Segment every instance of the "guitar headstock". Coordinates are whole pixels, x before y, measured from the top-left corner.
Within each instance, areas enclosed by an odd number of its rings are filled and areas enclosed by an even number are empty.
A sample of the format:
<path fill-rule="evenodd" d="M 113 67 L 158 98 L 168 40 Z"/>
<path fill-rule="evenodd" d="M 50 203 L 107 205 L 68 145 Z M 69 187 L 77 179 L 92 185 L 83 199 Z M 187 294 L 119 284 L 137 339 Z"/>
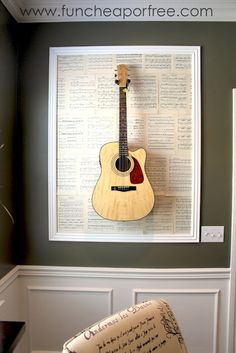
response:
<path fill-rule="evenodd" d="M 130 83 L 130 79 L 128 79 L 128 66 L 125 64 L 121 64 L 117 66 L 117 72 L 116 76 L 117 78 L 115 82 L 119 85 L 119 87 L 127 88 L 129 83 Z"/>

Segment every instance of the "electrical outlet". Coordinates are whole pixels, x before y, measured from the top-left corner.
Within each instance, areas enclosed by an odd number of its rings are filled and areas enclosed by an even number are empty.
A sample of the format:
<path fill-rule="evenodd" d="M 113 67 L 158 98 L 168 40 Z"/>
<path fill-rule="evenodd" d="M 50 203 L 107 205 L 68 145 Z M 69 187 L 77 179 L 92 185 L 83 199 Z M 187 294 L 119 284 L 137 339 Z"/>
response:
<path fill-rule="evenodd" d="M 202 226 L 201 229 L 201 242 L 224 242 L 224 226 Z"/>

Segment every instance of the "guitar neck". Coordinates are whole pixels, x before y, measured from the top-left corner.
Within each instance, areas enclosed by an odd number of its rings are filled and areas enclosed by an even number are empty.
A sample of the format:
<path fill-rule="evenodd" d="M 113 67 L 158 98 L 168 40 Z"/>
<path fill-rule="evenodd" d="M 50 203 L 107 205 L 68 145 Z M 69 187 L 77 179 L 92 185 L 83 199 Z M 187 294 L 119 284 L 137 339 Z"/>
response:
<path fill-rule="evenodd" d="M 122 156 L 128 156 L 128 150 L 127 131 L 127 113 L 126 94 L 126 89 L 123 87 L 119 87 L 119 155 Z"/>

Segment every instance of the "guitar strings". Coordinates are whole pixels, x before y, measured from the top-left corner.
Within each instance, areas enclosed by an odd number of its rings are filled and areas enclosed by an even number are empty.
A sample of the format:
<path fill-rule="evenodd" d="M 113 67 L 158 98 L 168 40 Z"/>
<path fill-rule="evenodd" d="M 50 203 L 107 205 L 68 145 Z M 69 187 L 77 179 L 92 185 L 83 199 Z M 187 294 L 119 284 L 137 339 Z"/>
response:
<path fill-rule="evenodd" d="M 124 127 L 127 128 L 124 125 L 125 122 L 124 119 L 126 116 L 126 94 L 124 90 L 124 87 L 120 87 L 120 163 L 121 171 L 126 171 L 126 157 L 124 153 L 125 152 L 124 149 Z"/>

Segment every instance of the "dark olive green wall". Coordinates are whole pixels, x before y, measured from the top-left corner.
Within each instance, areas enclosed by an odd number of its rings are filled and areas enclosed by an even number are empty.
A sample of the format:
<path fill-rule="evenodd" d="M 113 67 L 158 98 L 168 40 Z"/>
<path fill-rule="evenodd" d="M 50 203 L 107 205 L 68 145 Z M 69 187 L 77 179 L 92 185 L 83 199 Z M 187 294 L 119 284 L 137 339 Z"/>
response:
<path fill-rule="evenodd" d="M 14 175 L 14 171 L 13 167 L 14 161 L 14 136 L 16 117 L 16 97 L 17 85 L 16 81 L 17 69 L 17 51 L 15 45 L 15 35 L 14 35 L 16 27 L 15 21 L 13 20 L 0 2 L 0 147 L 3 143 L 5 147 L 0 150 L 0 199 L 13 213 Z M 8 271 L 13 265 L 12 247 L 14 234 L 14 228 L 10 218 L 0 205 L 0 277 Z"/>
<path fill-rule="evenodd" d="M 22 154 L 22 169 L 19 178 L 22 188 L 18 211 L 18 241 L 17 262 L 26 264 L 90 266 L 138 267 L 229 267 L 230 255 L 231 186 L 232 153 L 231 149 L 232 115 L 232 88 L 236 86 L 236 23 L 163 23 L 146 22 L 144 23 L 97 23 L 23 24 L 19 25 L 19 35 L 21 39 L 19 103 L 21 124 L 19 148 Z M 146 244 L 48 242 L 47 166 L 48 90 L 48 59 L 50 46 L 79 46 L 82 45 L 201 45 L 202 77 L 202 152 L 201 225 L 225 225 L 225 242 L 220 244 Z"/>

